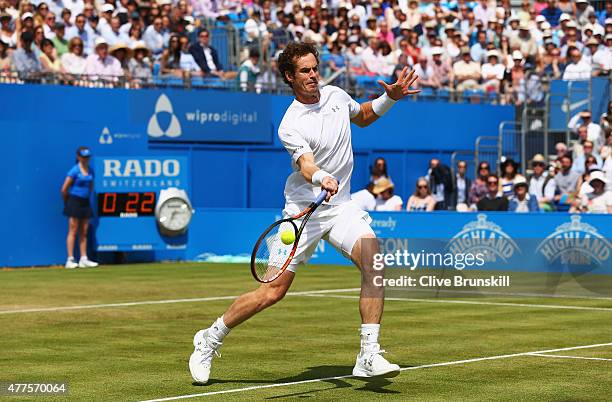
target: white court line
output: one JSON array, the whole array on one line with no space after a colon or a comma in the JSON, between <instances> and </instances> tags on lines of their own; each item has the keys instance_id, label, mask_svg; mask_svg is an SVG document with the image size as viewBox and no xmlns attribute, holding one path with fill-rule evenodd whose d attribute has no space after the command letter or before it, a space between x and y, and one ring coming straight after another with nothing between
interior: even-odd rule
<instances>
[{"instance_id":1,"label":"white court line","mask_svg":"<svg viewBox=\"0 0 612 402\"><path fill-rule=\"evenodd\" d=\"M219 296L215 297L178 299L146 301L116 303L85 305L63 306L53 307L7 310L0 310L0 315L23 313L49 312L60 311L64 311L84 309L107 308L145 305L166 304L192 302L200 302L226 300L232 300L237 298L240 296ZM297 292L288 292L287 296L300 296L314 294L334 293L358 291L361 288L345 288L343 289L338 289L316 290Z\"/></svg>"},{"instance_id":2,"label":"white court line","mask_svg":"<svg viewBox=\"0 0 612 402\"><path fill-rule=\"evenodd\" d=\"M579 306L559 305L533 304L520 303L498 302L471 301L465 300L430 299L398 298L386 297L384 301L409 301L414 302L437 303L463 304L480 305L502 306L517 307L545 308L554 309L586 310L595 311L605 311L612 312L612 308L600 307ZM346 299L358 299L360 296L334 295L327 294L323 295L320 295L312 293L303 295L305 296L312 297L339 298Z\"/></svg>"},{"instance_id":3,"label":"white court line","mask_svg":"<svg viewBox=\"0 0 612 402\"><path fill-rule=\"evenodd\" d=\"M338 376L289 382L246 387L226 390L184 395L144 401L141 402L160 402L214 395L240 392L270 388L280 387L310 383L327 381L350 378L358 378L351 375ZM504 359L508 358L563 351L610 346L612 343L605 343L601 344L597 344L562 348L511 354L476 358L439 363L428 364L417 366L400 368L400 371L414 370L426 368L438 367L455 365L482 361Z\"/></svg>"},{"instance_id":4,"label":"white court line","mask_svg":"<svg viewBox=\"0 0 612 402\"><path fill-rule=\"evenodd\" d=\"M216 301L223 300L233 300L240 296L216 296L218 297L175 299L114 303L104 304L84 305L64 306L41 308L18 309L12 310L0 310L0 315L27 313L64 311L86 309L124 307L144 305L169 304L178 303ZM612 308L599 307L577 306L548 305L517 303L493 302L458 300L434 299L394 298L388 297L384 300L442 303L468 304L483 305L525 307L581 310L602 311L612 311ZM348 298L352 299L359 298L359 296L329 295L327 293L339 293L360 291L360 288L344 288L340 289L315 290L296 292L288 292L286 296L334 297L332 298Z\"/></svg>"},{"instance_id":5,"label":"white court line","mask_svg":"<svg viewBox=\"0 0 612 402\"><path fill-rule=\"evenodd\" d=\"M608 361L612 362L612 359L606 358L585 357L577 356L557 355L553 355L538 353L533 353L529 355L532 356L542 357L559 358L580 359L589 360Z\"/></svg>"}]
</instances>

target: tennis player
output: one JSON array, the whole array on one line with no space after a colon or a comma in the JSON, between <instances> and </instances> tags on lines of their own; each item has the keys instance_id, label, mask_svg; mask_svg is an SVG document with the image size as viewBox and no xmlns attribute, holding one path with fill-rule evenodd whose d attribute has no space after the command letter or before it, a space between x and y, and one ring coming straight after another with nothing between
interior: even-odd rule
<instances>
[{"instance_id":1,"label":"tennis player","mask_svg":"<svg viewBox=\"0 0 612 402\"><path fill-rule=\"evenodd\" d=\"M198 331L193 340L195 349L188 361L193 380L202 384L208 381L213 357L218 351L225 337L232 329L257 313L281 300L290 287L298 267L306 263L313 253L319 240L323 238L357 265L362 274L362 286L359 306L361 315L361 347L352 374L361 377L385 376L390 377L399 374L399 366L384 359L378 340L384 300L383 289L371 289L375 272L372 267L372 256L377 250L375 235L369 224L371 220L367 212L360 209L350 198L350 181L353 168L353 155L351 141L351 122L360 127L366 127L382 116L402 97L420 92L409 88L418 78L415 74L404 69L394 84L379 83L384 89L382 96L370 102L359 104L340 88L332 86L319 87L319 67L318 52L312 45L304 43L290 43L279 57L278 66L284 81L292 88L295 99L286 112L279 126L278 135L291 157L294 171L286 180L284 216L291 216L304 209L324 188L329 192L326 201L311 217L303 232L294 258L286 271L277 279L241 296L209 328Z\"/></svg>"}]
</instances>

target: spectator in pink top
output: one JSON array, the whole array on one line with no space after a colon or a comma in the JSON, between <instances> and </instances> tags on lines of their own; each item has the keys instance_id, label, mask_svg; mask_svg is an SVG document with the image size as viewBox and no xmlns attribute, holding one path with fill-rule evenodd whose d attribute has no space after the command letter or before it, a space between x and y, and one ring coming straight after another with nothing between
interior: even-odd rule
<instances>
[{"instance_id":1,"label":"spectator in pink top","mask_svg":"<svg viewBox=\"0 0 612 402\"><path fill-rule=\"evenodd\" d=\"M96 39L95 46L95 53L87 57L85 64L85 74L92 76L92 78L98 78L115 81L119 77L124 77L124 72L119 61L115 58L109 55L109 49L108 44L104 38L100 37Z\"/></svg>"}]
</instances>

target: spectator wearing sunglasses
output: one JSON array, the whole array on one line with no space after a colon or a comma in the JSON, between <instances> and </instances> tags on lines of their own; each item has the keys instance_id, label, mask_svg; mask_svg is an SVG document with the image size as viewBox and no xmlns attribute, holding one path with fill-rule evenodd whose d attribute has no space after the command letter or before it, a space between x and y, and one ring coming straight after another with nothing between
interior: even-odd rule
<instances>
[{"instance_id":1,"label":"spectator wearing sunglasses","mask_svg":"<svg viewBox=\"0 0 612 402\"><path fill-rule=\"evenodd\" d=\"M533 159L531 164L533 170L533 174L530 178L529 183L529 193L537 198L540 209L544 211L550 211L554 210L554 206L555 182L553 177L546 170L545 158L540 154L536 154Z\"/></svg>"},{"instance_id":2,"label":"spectator wearing sunglasses","mask_svg":"<svg viewBox=\"0 0 612 402\"><path fill-rule=\"evenodd\" d=\"M477 202L477 207L478 211L508 211L509 205L508 199L500 192L499 187L499 180L498 176L493 174L488 176L486 181L487 185L487 192L485 196Z\"/></svg>"},{"instance_id":3,"label":"spectator wearing sunglasses","mask_svg":"<svg viewBox=\"0 0 612 402\"><path fill-rule=\"evenodd\" d=\"M411 195L408 201L406 208L407 212L421 211L426 212L430 212L435 209L436 201L431 194L427 180L423 176L417 180L416 185L416 189L413 195Z\"/></svg>"},{"instance_id":4,"label":"spectator wearing sunglasses","mask_svg":"<svg viewBox=\"0 0 612 402\"><path fill-rule=\"evenodd\" d=\"M471 186L469 191L468 200L468 205L476 205L480 200L486 196L487 190L487 179L490 174L490 170L489 163L484 161L479 163L477 171L477 176Z\"/></svg>"},{"instance_id":5,"label":"spectator wearing sunglasses","mask_svg":"<svg viewBox=\"0 0 612 402\"><path fill-rule=\"evenodd\" d=\"M84 73L85 69L85 62L83 41L78 37L74 37L69 41L68 48L68 53L63 54L60 59L60 62L64 71L71 74L80 75Z\"/></svg>"}]
</instances>

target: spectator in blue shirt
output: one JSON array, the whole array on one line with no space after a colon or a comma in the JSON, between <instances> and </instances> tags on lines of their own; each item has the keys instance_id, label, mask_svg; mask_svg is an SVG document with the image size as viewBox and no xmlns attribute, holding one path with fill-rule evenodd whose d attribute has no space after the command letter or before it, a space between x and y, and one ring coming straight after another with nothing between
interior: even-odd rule
<instances>
[{"instance_id":1,"label":"spectator in blue shirt","mask_svg":"<svg viewBox=\"0 0 612 402\"><path fill-rule=\"evenodd\" d=\"M598 15L598 21L601 26L605 26L606 24L606 20L612 18L612 2L606 0L605 5L605 9L598 12L597 17Z\"/></svg>"},{"instance_id":2,"label":"spectator in blue shirt","mask_svg":"<svg viewBox=\"0 0 612 402\"><path fill-rule=\"evenodd\" d=\"M476 62L482 64L486 62L487 42L486 31L479 31L477 34L477 42L471 47L470 52L471 58Z\"/></svg>"},{"instance_id":3,"label":"spectator in blue shirt","mask_svg":"<svg viewBox=\"0 0 612 402\"><path fill-rule=\"evenodd\" d=\"M33 35L30 31L26 31L21 34L20 40L21 46L13 52L12 59L13 65L20 75L26 75L31 77L33 73L40 73L42 68L40 61L32 49Z\"/></svg>"},{"instance_id":4,"label":"spectator in blue shirt","mask_svg":"<svg viewBox=\"0 0 612 402\"><path fill-rule=\"evenodd\" d=\"M155 58L155 59L159 59L164 49L166 43L164 38L163 29L162 18L156 17L151 25L147 27L143 35L143 39L148 48L151 50Z\"/></svg>"},{"instance_id":5,"label":"spectator in blue shirt","mask_svg":"<svg viewBox=\"0 0 612 402\"><path fill-rule=\"evenodd\" d=\"M528 184L524 178L519 179L515 180L514 187L514 194L509 197L508 211L515 212L539 212L539 207L536 195L528 194Z\"/></svg>"},{"instance_id":6,"label":"spectator in blue shirt","mask_svg":"<svg viewBox=\"0 0 612 402\"><path fill-rule=\"evenodd\" d=\"M547 7L541 11L541 15L545 17L547 22L551 25L551 27L555 28L559 26L559 21L562 11L557 5L555 0L547 0Z\"/></svg>"},{"instance_id":7,"label":"spectator in blue shirt","mask_svg":"<svg viewBox=\"0 0 612 402\"><path fill-rule=\"evenodd\" d=\"M91 150L86 147L79 147L76 152L77 162L68 172L61 189L62 196L64 200L64 215L69 218L69 229L66 241L68 257L65 266L66 268L87 267L94 267L98 265L97 263L88 259L87 254L87 235L89 224L89 220L92 215L92 210L90 204L90 196L92 192L93 186L94 173L90 166ZM79 237L80 260L78 264L74 258L74 248L77 232Z\"/></svg>"},{"instance_id":8,"label":"spectator in blue shirt","mask_svg":"<svg viewBox=\"0 0 612 402\"><path fill-rule=\"evenodd\" d=\"M84 49L85 53L89 55L93 53L93 36L91 31L87 29L86 24L87 20L84 14L78 14L75 20L75 24L66 31L66 39L69 40L75 37L79 37L82 41L84 45Z\"/></svg>"}]
</instances>

